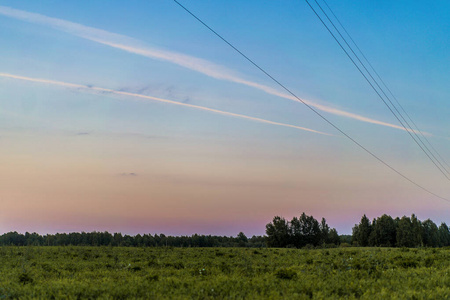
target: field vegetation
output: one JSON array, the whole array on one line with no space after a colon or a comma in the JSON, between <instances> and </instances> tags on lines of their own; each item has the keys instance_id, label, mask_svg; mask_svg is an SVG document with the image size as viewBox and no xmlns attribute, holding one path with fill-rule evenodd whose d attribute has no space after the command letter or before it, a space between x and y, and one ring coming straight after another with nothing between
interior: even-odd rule
<instances>
[{"instance_id":1,"label":"field vegetation","mask_svg":"<svg viewBox=\"0 0 450 300\"><path fill-rule=\"evenodd\" d=\"M152 235L148 234L132 236L105 232L58 233L50 235L10 232L0 235L0 299L235 299L450 299L450 230L444 222L439 227L430 220L420 221L416 216L396 218L384 215L371 221L364 215L359 224L355 225L351 236L339 236L334 228L330 228L323 217L320 222L304 213L290 221L276 215L266 226L266 236L254 236L248 239L242 231L235 237L203 235L179 236Z\"/></svg>"},{"instance_id":2,"label":"field vegetation","mask_svg":"<svg viewBox=\"0 0 450 300\"><path fill-rule=\"evenodd\" d=\"M263 248L186 248L165 247L57 246L2 246L0 250L0 299L220 299L252 299L259 298L282 299L387 299L450 299L450 248L345 248L315 249Z\"/></svg>"}]
</instances>

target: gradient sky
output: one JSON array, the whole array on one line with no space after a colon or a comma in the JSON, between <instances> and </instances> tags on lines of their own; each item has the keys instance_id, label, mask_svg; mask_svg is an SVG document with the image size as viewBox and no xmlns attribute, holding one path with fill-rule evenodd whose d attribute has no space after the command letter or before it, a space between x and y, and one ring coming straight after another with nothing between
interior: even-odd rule
<instances>
[{"instance_id":1,"label":"gradient sky","mask_svg":"<svg viewBox=\"0 0 450 300\"><path fill-rule=\"evenodd\" d=\"M106 231L133 234L142 233L235 235L242 230L247 236L264 234L265 226L277 214L289 219L304 212L319 219L323 217L342 234L348 234L364 213L370 218L386 213L395 217L416 213L418 218L450 223L450 203L426 193L373 158L276 85L172 1L5 1L0 1L0 233L10 231L47 233L81 231ZM179 1L328 119L401 173L440 196L450 199L450 183L428 159L364 80L304 1L183 1ZM330 6L414 121L446 162L450 164L450 19L450 3L446 1L329 1Z\"/></svg>"}]
</instances>

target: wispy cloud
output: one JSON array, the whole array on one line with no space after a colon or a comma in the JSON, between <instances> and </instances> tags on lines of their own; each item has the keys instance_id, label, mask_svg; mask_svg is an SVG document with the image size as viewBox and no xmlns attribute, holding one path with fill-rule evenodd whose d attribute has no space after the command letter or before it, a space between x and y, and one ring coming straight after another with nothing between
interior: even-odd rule
<instances>
[{"instance_id":1,"label":"wispy cloud","mask_svg":"<svg viewBox=\"0 0 450 300\"><path fill-rule=\"evenodd\" d=\"M294 96L287 94L268 86L244 79L238 74L227 68L203 59L175 52L153 48L138 40L122 35L64 20L2 6L0 6L0 14L6 16L24 21L47 26L76 36L131 53L154 59L166 61L220 80L228 81L248 86L264 92L268 94L299 102ZM360 115L307 100L301 99L307 104L321 111L340 116L368 123L385 126L397 129L406 130L401 126L377 120Z\"/></svg>"},{"instance_id":2,"label":"wispy cloud","mask_svg":"<svg viewBox=\"0 0 450 300\"><path fill-rule=\"evenodd\" d=\"M88 86L84 85L70 83L38 78L34 78L16 75L4 73L0 73L0 77L22 80L39 83L59 86L76 89L82 91L94 92L102 94L111 94L123 96L133 97L146 100L150 100L170 104L177 105L214 113L234 117L241 118L267 124L279 126L288 127L311 132L331 136L330 134L307 128L295 125L277 122L251 116L229 112L192 104L145 95L121 91L98 87L91 85Z\"/></svg>"},{"instance_id":3,"label":"wispy cloud","mask_svg":"<svg viewBox=\"0 0 450 300\"><path fill-rule=\"evenodd\" d=\"M133 172L129 173L121 173L120 176L135 177L137 176L137 174Z\"/></svg>"}]
</instances>

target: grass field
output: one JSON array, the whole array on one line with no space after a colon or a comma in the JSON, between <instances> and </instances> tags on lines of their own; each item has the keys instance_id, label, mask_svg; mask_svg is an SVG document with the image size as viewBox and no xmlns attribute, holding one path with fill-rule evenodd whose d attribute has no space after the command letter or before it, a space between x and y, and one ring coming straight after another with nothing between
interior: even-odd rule
<instances>
[{"instance_id":1,"label":"grass field","mask_svg":"<svg viewBox=\"0 0 450 300\"><path fill-rule=\"evenodd\" d=\"M0 247L0 299L167 299L251 299L258 298L281 299L355 299L450 299L450 249L342 248L311 250L282 249L218 248L131 248L109 247Z\"/></svg>"}]
</instances>

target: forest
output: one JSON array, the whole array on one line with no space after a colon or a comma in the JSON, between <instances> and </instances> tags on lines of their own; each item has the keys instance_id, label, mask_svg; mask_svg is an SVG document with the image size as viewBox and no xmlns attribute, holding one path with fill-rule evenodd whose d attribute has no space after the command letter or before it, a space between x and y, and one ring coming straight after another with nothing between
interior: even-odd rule
<instances>
[{"instance_id":1,"label":"forest","mask_svg":"<svg viewBox=\"0 0 450 300\"><path fill-rule=\"evenodd\" d=\"M41 235L37 233L27 233L10 232L0 235L0 246L111 246L134 247L243 247L260 248L264 247L275 248L329 248L336 247L341 244L348 246L371 247L441 247L450 246L450 232L446 223L441 223L439 227L431 220L420 221L414 214L410 217L393 218L385 214L370 221L364 214L359 223L353 227L352 236L339 235L336 229L329 226L323 217L320 222L313 217L303 213L298 217L293 217L290 222L279 216L275 216L272 221L267 224L265 230L266 235L248 237L241 231L236 237L228 236L200 235L196 234L189 236L167 236L163 234L150 234L124 235L120 233L98 232L78 232Z\"/></svg>"},{"instance_id":2,"label":"forest","mask_svg":"<svg viewBox=\"0 0 450 300\"><path fill-rule=\"evenodd\" d=\"M441 247L450 246L450 232L446 223L442 223L439 227L431 220L420 221L414 214L410 217L405 216L393 218L383 213L382 217L374 218L372 222L364 214L360 222L352 228L351 246L370 247ZM339 236L334 228L330 229L323 217L320 223L314 218L303 213L299 218L295 217L290 221L278 216L274 217L272 222L266 225L266 242L268 247L294 247L298 248L309 247L327 247L338 244L343 241L343 236Z\"/></svg>"},{"instance_id":3,"label":"forest","mask_svg":"<svg viewBox=\"0 0 450 300\"><path fill-rule=\"evenodd\" d=\"M428 219L422 222L414 214L410 217L394 218L385 214L371 221L364 214L360 222L354 226L352 232L352 240L355 245L364 247L369 246L396 247L439 247L450 246L450 232L448 226L444 222L438 227L432 220Z\"/></svg>"},{"instance_id":4,"label":"forest","mask_svg":"<svg viewBox=\"0 0 450 300\"><path fill-rule=\"evenodd\" d=\"M255 247L260 248L266 246L264 237L260 236L255 236L248 238L241 232L235 237L204 235L195 234L190 236L167 236L163 234L138 234L134 236L118 233L112 234L108 232L82 232L62 233L42 235L35 233L27 233L23 234L16 232L9 232L0 236L0 246L8 246L12 245L19 246L110 246L133 247L231 247Z\"/></svg>"}]
</instances>

